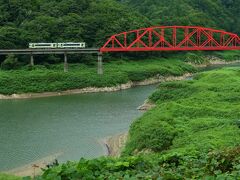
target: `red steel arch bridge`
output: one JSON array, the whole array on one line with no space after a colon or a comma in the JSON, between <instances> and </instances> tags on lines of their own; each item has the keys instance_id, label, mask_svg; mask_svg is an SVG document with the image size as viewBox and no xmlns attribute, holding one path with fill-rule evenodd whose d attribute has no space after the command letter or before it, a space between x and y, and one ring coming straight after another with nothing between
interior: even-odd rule
<instances>
[{"instance_id":1,"label":"red steel arch bridge","mask_svg":"<svg viewBox=\"0 0 240 180\"><path fill-rule=\"evenodd\" d=\"M212 50L240 50L240 37L236 34L228 32L221 30L217 30L210 28L201 27L195 26L158 26L152 27L139 29L112 35L100 50L100 52L120 52L143 51L188 51L197 50L201 51Z\"/></svg>"}]
</instances>

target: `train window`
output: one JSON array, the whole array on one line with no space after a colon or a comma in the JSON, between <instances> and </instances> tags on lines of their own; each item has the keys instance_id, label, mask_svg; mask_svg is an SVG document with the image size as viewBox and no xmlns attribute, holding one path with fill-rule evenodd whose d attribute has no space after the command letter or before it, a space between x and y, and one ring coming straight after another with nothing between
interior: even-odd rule
<instances>
[{"instance_id":1,"label":"train window","mask_svg":"<svg viewBox=\"0 0 240 180\"><path fill-rule=\"evenodd\" d=\"M51 46L51 44L35 44L35 46Z\"/></svg>"},{"instance_id":2,"label":"train window","mask_svg":"<svg viewBox=\"0 0 240 180\"><path fill-rule=\"evenodd\" d=\"M81 44L64 44L64 46L79 46Z\"/></svg>"}]
</instances>

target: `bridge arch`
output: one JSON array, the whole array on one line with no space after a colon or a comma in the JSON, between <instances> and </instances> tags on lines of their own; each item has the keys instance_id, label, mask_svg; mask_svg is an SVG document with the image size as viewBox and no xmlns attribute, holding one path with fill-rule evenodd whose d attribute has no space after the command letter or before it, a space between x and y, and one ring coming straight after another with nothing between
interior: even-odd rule
<instances>
[{"instance_id":1,"label":"bridge arch","mask_svg":"<svg viewBox=\"0 0 240 180\"><path fill-rule=\"evenodd\" d=\"M156 27L151 27L139 29L112 35L100 50L102 52L119 52L142 51L179 51L202 50L240 50L240 37L236 34L220 30L209 28L194 26L154 26Z\"/></svg>"}]
</instances>

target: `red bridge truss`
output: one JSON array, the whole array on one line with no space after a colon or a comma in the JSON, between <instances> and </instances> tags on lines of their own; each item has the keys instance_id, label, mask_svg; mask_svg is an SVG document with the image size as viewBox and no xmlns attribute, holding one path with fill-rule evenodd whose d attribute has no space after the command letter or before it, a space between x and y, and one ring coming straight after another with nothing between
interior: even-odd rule
<instances>
[{"instance_id":1,"label":"red bridge truss","mask_svg":"<svg viewBox=\"0 0 240 180\"><path fill-rule=\"evenodd\" d=\"M231 33L220 30L216 30L214 29L201 27L191 26L161 26L157 27L152 27L140 29L113 35L109 39L100 50L102 52L117 52L140 51L179 51L202 50L240 50L240 37L236 34Z\"/></svg>"}]
</instances>

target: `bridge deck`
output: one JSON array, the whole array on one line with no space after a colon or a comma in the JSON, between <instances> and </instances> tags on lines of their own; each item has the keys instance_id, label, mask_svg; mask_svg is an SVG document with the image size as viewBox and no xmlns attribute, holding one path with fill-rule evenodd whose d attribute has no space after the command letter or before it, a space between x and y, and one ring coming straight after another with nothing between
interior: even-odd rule
<instances>
[{"instance_id":1,"label":"bridge deck","mask_svg":"<svg viewBox=\"0 0 240 180\"><path fill-rule=\"evenodd\" d=\"M67 48L65 49L0 49L0 55L4 55L13 54L17 55L18 54L22 54L26 55L27 54L31 55L44 54L90 54L99 53L100 51L100 49L98 48L89 48L79 49L81 48L75 49Z\"/></svg>"}]
</instances>

